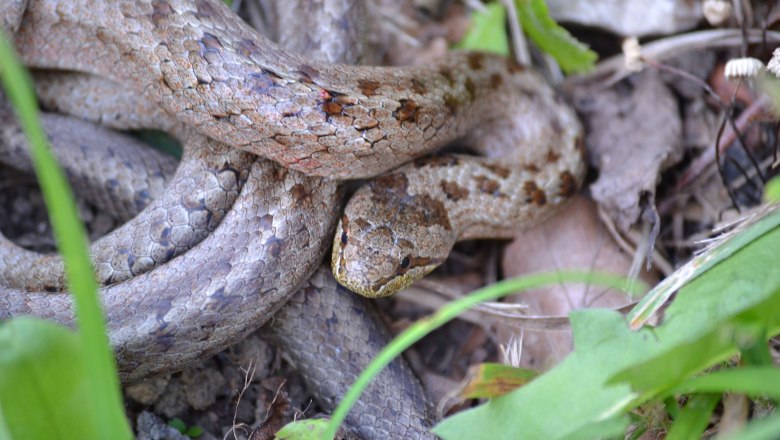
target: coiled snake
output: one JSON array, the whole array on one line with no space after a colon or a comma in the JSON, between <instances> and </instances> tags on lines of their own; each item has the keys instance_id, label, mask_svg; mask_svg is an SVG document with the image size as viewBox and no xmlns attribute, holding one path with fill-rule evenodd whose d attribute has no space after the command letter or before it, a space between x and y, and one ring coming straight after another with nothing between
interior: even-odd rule
<instances>
[{"instance_id":1,"label":"coiled snake","mask_svg":"<svg viewBox=\"0 0 780 440\"><path fill-rule=\"evenodd\" d=\"M30 0L14 42L28 67L80 72L107 79L163 108L177 119L164 124L197 139L185 154L192 154L212 139L281 164L252 160L247 154L215 145L208 157L232 156L200 171L219 187L241 188L233 202L207 203L207 196L198 196L194 211L208 214L191 241L144 248L139 259L132 239L108 258L101 292L119 362L126 379L177 369L195 359L208 356L252 331L268 319L315 270L330 239L339 206L337 181L300 174L342 179L375 176L456 140L503 162L446 156L416 162L380 179L359 192L353 207L381 202L380 220L368 219L350 207L342 218L334 249L334 272L352 288L379 295L403 286L444 259L442 251L419 250L437 241L451 248L452 237L477 237L510 231L544 215L575 191L583 174L579 148L580 128L573 114L537 75L501 57L477 53L456 53L421 67L389 68L330 65L288 53L259 35L217 0L92 1ZM40 281L57 270L48 270L25 281L18 273L4 275L3 282L13 287L0 287L0 317L29 313L69 324L73 320L69 296L40 292L62 288L61 277ZM371 276L359 275L349 282L352 251L369 255ZM159 230L165 238L175 229L173 223ZM146 221L136 231L148 230L156 221ZM487 208L488 200L501 202L498 208ZM406 224L431 228L422 233ZM5 263L3 271L23 266Z\"/></svg>"}]
</instances>

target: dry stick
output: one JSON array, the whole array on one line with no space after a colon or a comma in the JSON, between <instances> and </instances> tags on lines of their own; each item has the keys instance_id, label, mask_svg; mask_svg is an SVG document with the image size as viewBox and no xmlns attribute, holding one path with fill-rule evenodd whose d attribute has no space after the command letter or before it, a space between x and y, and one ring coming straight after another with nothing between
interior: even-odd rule
<instances>
[{"instance_id":1,"label":"dry stick","mask_svg":"<svg viewBox=\"0 0 780 440\"><path fill-rule=\"evenodd\" d=\"M729 47L742 42L742 34L739 30L731 29L715 29L713 30L697 31L660 39L643 45L642 50L643 56L653 60L660 61L698 49L708 49L718 47ZM601 62L588 74L570 77L566 80L570 85L599 79L611 74L608 81L612 84L634 73L625 67L625 57L621 54L611 57ZM780 32L751 29L748 33L748 42L760 42L765 39L774 42L780 42Z\"/></svg>"}]
</instances>

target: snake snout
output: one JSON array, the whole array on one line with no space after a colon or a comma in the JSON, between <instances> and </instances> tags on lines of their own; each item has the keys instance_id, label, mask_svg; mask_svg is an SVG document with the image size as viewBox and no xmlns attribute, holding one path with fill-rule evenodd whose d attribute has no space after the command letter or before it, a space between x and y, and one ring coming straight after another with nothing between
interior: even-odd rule
<instances>
[{"instance_id":1,"label":"snake snout","mask_svg":"<svg viewBox=\"0 0 780 440\"><path fill-rule=\"evenodd\" d=\"M338 226L334 242L332 266L334 275L338 282L353 291L367 297L375 298L389 296L413 283L432 271L445 260L451 246L447 246L439 252L436 247L420 246L420 244L432 236L420 225L402 226L380 215L387 210L381 208L357 213L352 208L354 197ZM437 256L427 255L430 249L436 250ZM404 211L396 212L397 217L404 217Z\"/></svg>"}]
</instances>

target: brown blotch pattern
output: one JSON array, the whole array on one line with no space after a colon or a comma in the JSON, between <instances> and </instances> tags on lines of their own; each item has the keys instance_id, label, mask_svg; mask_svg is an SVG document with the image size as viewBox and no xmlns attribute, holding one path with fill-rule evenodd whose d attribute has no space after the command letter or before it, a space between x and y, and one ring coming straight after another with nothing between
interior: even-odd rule
<instances>
[{"instance_id":1,"label":"brown blotch pattern","mask_svg":"<svg viewBox=\"0 0 780 440\"><path fill-rule=\"evenodd\" d=\"M216 52L222 49L223 47L221 43L217 37L209 33L204 33L204 34L200 41L202 46L205 51L209 51Z\"/></svg>"},{"instance_id":2,"label":"brown blotch pattern","mask_svg":"<svg viewBox=\"0 0 780 440\"><path fill-rule=\"evenodd\" d=\"M427 88L423 83L423 82L413 77L412 82L412 91L417 94L422 95L427 93Z\"/></svg>"},{"instance_id":3,"label":"brown blotch pattern","mask_svg":"<svg viewBox=\"0 0 780 440\"><path fill-rule=\"evenodd\" d=\"M275 180L279 181L283 181L287 176L289 172L290 171L286 168L282 167L275 167L275 169L273 172L273 176Z\"/></svg>"},{"instance_id":4,"label":"brown blotch pattern","mask_svg":"<svg viewBox=\"0 0 780 440\"><path fill-rule=\"evenodd\" d=\"M490 76L489 81L489 82L491 89L495 90L499 88L503 83L503 77L499 74L495 73Z\"/></svg>"},{"instance_id":5,"label":"brown blotch pattern","mask_svg":"<svg viewBox=\"0 0 780 440\"><path fill-rule=\"evenodd\" d=\"M486 176L482 175L477 175L479 176L475 176L480 192L496 196L500 196L502 194L499 192L500 186L499 182Z\"/></svg>"},{"instance_id":6,"label":"brown blotch pattern","mask_svg":"<svg viewBox=\"0 0 780 440\"><path fill-rule=\"evenodd\" d=\"M452 114L456 114L461 104L460 100L455 96L449 93L445 93L443 99L444 97L444 102L450 113Z\"/></svg>"},{"instance_id":7,"label":"brown blotch pattern","mask_svg":"<svg viewBox=\"0 0 780 440\"><path fill-rule=\"evenodd\" d=\"M467 198L469 195L469 190L466 188L459 185L455 182L446 180L442 180L440 183L442 189L446 195L449 200L458 201Z\"/></svg>"},{"instance_id":8,"label":"brown blotch pattern","mask_svg":"<svg viewBox=\"0 0 780 440\"><path fill-rule=\"evenodd\" d=\"M321 105L321 109L329 116L334 115L341 114L346 104L348 104L348 99L345 99L344 95L336 92L331 91L323 90L323 101Z\"/></svg>"},{"instance_id":9,"label":"brown blotch pattern","mask_svg":"<svg viewBox=\"0 0 780 440\"><path fill-rule=\"evenodd\" d=\"M399 101L401 106L394 112L394 117L400 122L402 122L410 120L414 122L417 120L417 113L420 107L415 100L407 99L403 99Z\"/></svg>"},{"instance_id":10,"label":"brown blotch pattern","mask_svg":"<svg viewBox=\"0 0 780 440\"><path fill-rule=\"evenodd\" d=\"M580 134L576 139L575 142L575 146L581 156L584 156L586 151L584 136Z\"/></svg>"},{"instance_id":11,"label":"brown blotch pattern","mask_svg":"<svg viewBox=\"0 0 780 440\"><path fill-rule=\"evenodd\" d=\"M482 69L484 62L484 55L478 52L470 52L467 57L467 63L471 69L476 70Z\"/></svg>"},{"instance_id":12,"label":"brown blotch pattern","mask_svg":"<svg viewBox=\"0 0 780 440\"><path fill-rule=\"evenodd\" d=\"M250 39L243 39L238 42L237 46L240 54L245 57L249 57L258 51L258 47L254 41Z\"/></svg>"},{"instance_id":13,"label":"brown blotch pattern","mask_svg":"<svg viewBox=\"0 0 780 440\"><path fill-rule=\"evenodd\" d=\"M523 166L524 169L531 172L536 173L540 171L539 167L535 164L531 163L528 163Z\"/></svg>"},{"instance_id":14,"label":"brown blotch pattern","mask_svg":"<svg viewBox=\"0 0 780 440\"><path fill-rule=\"evenodd\" d=\"M375 95L377 89L382 85L378 81L368 80L360 80L357 85L357 86L366 97L370 97Z\"/></svg>"},{"instance_id":15,"label":"brown blotch pattern","mask_svg":"<svg viewBox=\"0 0 780 440\"><path fill-rule=\"evenodd\" d=\"M506 178L510 175L511 171L510 169L501 165L494 163L484 163L483 166L498 176L502 178Z\"/></svg>"},{"instance_id":16,"label":"brown blotch pattern","mask_svg":"<svg viewBox=\"0 0 780 440\"><path fill-rule=\"evenodd\" d=\"M420 168L425 166L436 167L445 167L454 166L459 164L459 160L457 156L449 155L443 155L439 156L433 156L419 159L414 162L417 167Z\"/></svg>"},{"instance_id":17,"label":"brown blotch pattern","mask_svg":"<svg viewBox=\"0 0 780 440\"><path fill-rule=\"evenodd\" d=\"M393 193L401 195L405 195L408 185L408 178L403 174L397 173L393 173L373 179L370 184L373 190L376 188L382 188L388 190ZM376 191L374 191L375 195Z\"/></svg>"},{"instance_id":18,"label":"brown blotch pattern","mask_svg":"<svg viewBox=\"0 0 780 440\"><path fill-rule=\"evenodd\" d=\"M468 94L469 98L469 100L473 101L475 99L476 95L476 87L474 83L470 77L467 77L465 81L464 86Z\"/></svg>"},{"instance_id":19,"label":"brown blotch pattern","mask_svg":"<svg viewBox=\"0 0 780 440\"><path fill-rule=\"evenodd\" d=\"M450 87L453 87L455 83L455 80L453 75L451 71L445 67L443 67L439 69L440 76L441 74L443 78L444 78Z\"/></svg>"},{"instance_id":20,"label":"brown blotch pattern","mask_svg":"<svg viewBox=\"0 0 780 440\"><path fill-rule=\"evenodd\" d=\"M298 73L300 74L300 81L310 83L312 83L314 79L319 76L319 71L313 67L307 64L301 64L298 69Z\"/></svg>"},{"instance_id":21,"label":"brown blotch pattern","mask_svg":"<svg viewBox=\"0 0 780 440\"><path fill-rule=\"evenodd\" d=\"M428 227L437 225L442 227L446 230L451 231L452 227L449 220L448 212L445 206L442 202L427 195L421 195L413 197L409 204L406 204L407 210L404 211L410 222Z\"/></svg>"},{"instance_id":22,"label":"brown blotch pattern","mask_svg":"<svg viewBox=\"0 0 780 440\"><path fill-rule=\"evenodd\" d=\"M263 69L262 71L249 74L246 81L250 85L252 92L260 94L265 94L268 90L277 85L276 80L280 79L270 72Z\"/></svg>"},{"instance_id":23,"label":"brown blotch pattern","mask_svg":"<svg viewBox=\"0 0 780 440\"><path fill-rule=\"evenodd\" d=\"M426 227L437 225L451 231L452 229L447 210L442 202L424 194L414 196L407 193L409 183L407 177L399 172L374 179L369 185L371 190L371 199L378 206L394 206L393 211L399 205L402 209L402 214L408 222Z\"/></svg>"},{"instance_id":24,"label":"brown blotch pattern","mask_svg":"<svg viewBox=\"0 0 780 440\"><path fill-rule=\"evenodd\" d=\"M207 18L211 17L214 13L214 8L210 4L203 0L198 0L196 3L196 9L197 11L195 15L199 18Z\"/></svg>"},{"instance_id":25,"label":"brown blotch pattern","mask_svg":"<svg viewBox=\"0 0 780 440\"><path fill-rule=\"evenodd\" d=\"M526 181L523 185L523 189L532 202L537 205L541 206L545 204L547 200L544 192L537 186L535 182L531 181Z\"/></svg>"},{"instance_id":26,"label":"brown blotch pattern","mask_svg":"<svg viewBox=\"0 0 780 440\"><path fill-rule=\"evenodd\" d=\"M152 21L155 25L158 25L160 21L166 18L166 17L174 12L172 8L168 2L163 0L154 0L152 4L153 11L150 17Z\"/></svg>"},{"instance_id":27,"label":"brown blotch pattern","mask_svg":"<svg viewBox=\"0 0 780 440\"><path fill-rule=\"evenodd\" d=\"M526 69L524 66L518 63L514 60L510 58L506 58L506 62L507 68L511 73L519 73L525 71Z\"/></svg>"},{"instance_id":28,"label":"brown blotch pattern","mask_svg":"<svg viewBox=\"0 0 780 440\"><path fill-rule=\"evenodd\" d=\"M547 151L546 160L549 163L557 162L560 158L560 154L552 150Z\"/></svg>"},{"instance_id":29,"label":"brown blotch pattern","mask_svg":"<svg viewBox=\"0 0 780 440\"><path fill-rule=\"evenodd\" d=\"M304 204L310 197L310 192L306 189L305 185L299 183L295 185L291 188L290 192L295 201L296 206L300 206Z\"/></svg>"},{"instance_id":30,"label":"brown blotch pattern","mask_svg":"<svg viewBox=\"0 0 780 440\"><path fill-rule=\"evenodd\" d=\"M559 189L559 194L564 197L569 197L575 194L577 190L577 180L569 171L565 171L560 174L560 179L561 181Z\"/></svg>"},{"instance_id":31,"label":"brown blotch pattern","mask_svg":"<svg viewBox=\"0 0 780 440\"><path fill-rule=\"evenodd\" d=\"M342 105L332 101L325 101L322 105L322 111L330 115L334 115L339 114L344 110Z\"/></svg>"},{"instance_id":32,"label":"brown blotch pattern","mask_svg":"<svg viewBox=\"0 0 780 440\"><path fill-rule=\"evenodd\" d=\"M273 257L278 257L284 248L285 242L275 236L269 238L266 244L270 254Z\"/></svg>"}]
</instances>

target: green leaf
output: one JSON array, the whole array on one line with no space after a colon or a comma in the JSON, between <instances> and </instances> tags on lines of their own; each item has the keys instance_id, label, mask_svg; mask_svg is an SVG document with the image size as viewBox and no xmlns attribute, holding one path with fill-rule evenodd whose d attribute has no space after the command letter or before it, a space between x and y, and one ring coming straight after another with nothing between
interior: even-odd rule
<instances>
[{"instance_id":1,"label":"green leaf","mask_svg":"<svg viewBox=\"0 0 780 440\"><path fill-rule=\"evenodd\" d=\"M505 56L509 55L509 45L505 28L506 18L506 9L498 2L486 4L485 11L476 11L472 14L471 23L467 32L461 40L454 47L461 49L482 51L498 53Z\"/></svg>"},{"instance_id":2,"label":"green leaf","mask_svg":"<svg viewBox=\"0 0 780 440\"><path fill-rule=\"evenodd\" d=\"M28 317L21 317L4 323L0 328L0 405L12 439L49 439L64 438L99 439L97 414L91 411L85 411L84 402L89 400L88 376L85 368L82 343L76 334L50 322Z\"/></svg>"},{"instance_id":3,"label":"green leaf","mask_svg":"<svg viewBox=\"0 0 780 440\"><path fill-rule=\"evenodd\" d=\"M679 413L666 436L666 440L683 440L701 438L704 431L708 426L710 418L715 407L720 400L720 394L702 394L693 396Z\"/></svg>"},{"instance_id":4,"label":"green leaf","mask_svg":"<svg viewBox=\"0 0 780 440\"><path fill-rule=\"evenodd\" d=\"M657 341L648 329L633 333L629 331L622 316L615 311L592 309L573 312L570 316L574 339L575 351L556 367L523 387L507 395L491 400L486 404L471 410L461 412L443 421L434 428L434 432L445 439L496 438L527 438L566 439L576 437L585 427L592 436L610 437L619 434L625 426L622 411L632 397L630 387L621 384L610 386L604 385L610 375L651 350Z\"/></svg>"},{"instance_id":5,"label":"green leaf","mask_svg":"<svg viewBox=\"0 0 780 440\"><path fill-rule=\"evenodd\" d=\"M567 30L559 26L550 16L544 0L515 0L518 18L525 32L536 44L541 49L552 56L566 73L576 73L588 71L592 69L597 58L596 54L569 34Z\"/></svg>"},{"instance_id":6,"label":"green leaf","mask_svg":"<svg viewBox=\"0 0 780 440\"><path fill-rule=\"evenodd\" d=\"M464 399L498 397L516 389L525 384L538 375L537 371L513 367L498 363L483 363L471 367L467 374L467 382L460 394Z\"/></svg>"},{"instance_id":7,"label":"green leaf","mask_svg":"<svg viewBox=\"0 0 780 440\"><path fill-rule=\"evenodd\" d=\"M183 434L191 438L196 438L203 434L203 429L199 426L190 426Z\"/></svg>"},{"instance_id":8,"label":"green leaf","mask_svg":"<svg viewBox=\"0 0 780 440\"><path fill-rule=\"evenodd\" d=\"M307 419L289 423L280 429L275 435L275 439L282 440L319 440L328 427L329 420L325 419Z\"/></svg>"},{"instance_id":9,"label":"green leaf","mask_svg":"<svg viewBox=\"0 0 780 440\"><path fill-rule=\"evenodd\" d=\"M755 396L767 396L776 401L780 401L780 369L766 366L762 367L746 367L723 370L689 379L669 392L675 394L692 393L716 393L733 392Z\"/></svg>"},{"instance_id":10,"label":"green leaf","mask_svg":"<svg viewBox=\"0 0 780 440\"><path fill-rule=\"evenodd\" d=\"M764 201L771 203L775 203L780 202L780 177L776 177L768 181L764 189Z\"/></svg>"},{"instance_id":11,"label":"green leaf","mask_svg":"<svg viewBox=\"0 0 780 440\"><path fill-rule=\"evenodd\" d=\"M580 310L570 315L575 351L556 367L519 389L479 407L453 415L435 427L434 432L446 439L501 438L531 438L562 439L580 436L580 430L587 429L593 437L610 437L621 434L616 427L630 409L671 389L696 373L738 352L745 339L754 338L756 329L765 329L763 337L780 332L780 272L775 268L780 245L780 227L768 232L753 236L753 240L680 290L676 299L665 312L666 321L656 329L642 328L633 333L620 313L604 310ZM758 222L742 233L752 235L751 229L763 227Z\"/></svg>"},{"instance_id":12,"label":"green leaf","mask_svg":"<svg viewBox=\"0 0 780 440\"><path fill-rule=\"evenodd\" d=\"M775 440L780 438L780 415L775 414L761 419L753 419L740 431L726 437L724 440Z\"/></svg>"},{"instance_id":13,"label":"green leaf","mask_svg":"<svg viewBox=\"0 0 780 440\"><path fill-rule=\"evenodd\" d=\"M338 427L369 382L398 355L428 334L458 316L458 315L484 301L493 300L516 292L553 284L560 284L564 282L577 282L600 285L618 290L623 290L632 294L637 293L643 288L640 284L627 279L596 273L568 271L559 271L551 273L539 273L502 281L475 291L464 297L447 304L428 317L419 320L402 332L377 354L370 364L365 368L334 411L328 429L322 434L321 439L331 439L336 433ZM534 385L535 381L528 386Z\"/></svg>"},{"instance_id":14,"label":"green leaf","mask_svg":"<svg viewBox=\"0 0 780 440\"><path fill-rule=\"evenodd\" d=\"M87 397L77 403L82 412L91 412L97 422L97 438L130 439L132 435L124 414L115 362L105 330L105 322L96 296L97 286L92 270L88 253L86 233L79 219L73 197L63 173L50 150L40 123L29 74L18 62L12 48L0 32L0 76L6 95L16 111L29 142L34 166L41 187L60 251L63 257L70 289L74 297L81 349L78 354L84 358L74 362L80 362L89 378L86 385L88 392ZM41 389L39 393L26 393L42 398L38 402L42 409L53 409L47 403L60 397L56 394L43 396L49 389ZM6 423L13 428L17 426L17 420L13 419L6 413ZM15 399L24 400L29 396L16 394Z\"/></svg>"},{"instance_id":15,"label":"green leaf","mask_svg":"<svg viewBox=\"0 0 780 440\"><path fill-rule=\"evenodd\" d=\"M682 286L708 271L716 265L726 260L739 250L750 244L766 233L780 227L780 205L769 206L768 213L760 218L746 229L723 240L716 246L696 256L657 285L635 306L627 316L632 329L637 329L647 322L669 299Z\"/></svg>"},{"instance_id":16,"label":"green leaf","mask_svg":"<svg viewBox=\"0 0 780 440\"><path fill-rule=\"evenodd\" d=\"M168 422L168 426L172 427L181 433L184 434L187 428L185 422L181 419L177 417L175 417Z\"/></svg>"}]
</instances>

